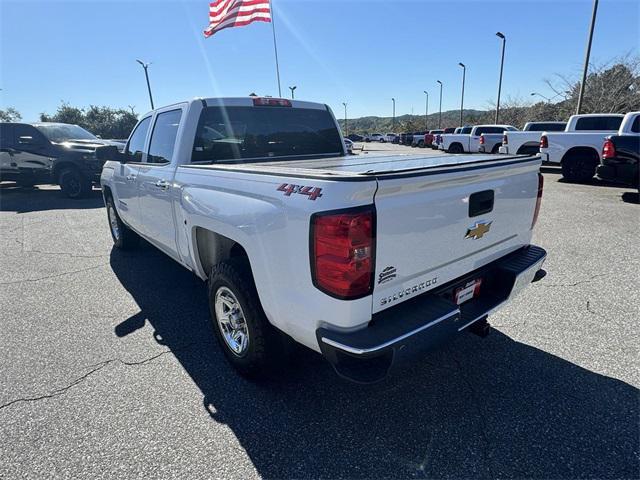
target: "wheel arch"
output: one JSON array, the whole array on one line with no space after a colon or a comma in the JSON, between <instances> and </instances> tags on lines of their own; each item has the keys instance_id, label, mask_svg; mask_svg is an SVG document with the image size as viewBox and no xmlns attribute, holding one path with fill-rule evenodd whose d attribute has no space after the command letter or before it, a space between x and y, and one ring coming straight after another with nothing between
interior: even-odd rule
<instances>
[{"instance_id":1,"label":"wheel arch","mask_svg":"<svg viewBox=\"0 0 640 480\"><path fill-rule=\"evenodd\" d=\"M567 160L580 157L584 158L588 156L592 161L596 164L600 162L600 156L599 151L592 147L584 146L577 146L569 149L563 156L561 160L561 164Z\"/></svg>"},{"instance_id":2,"label":"wheel arch","mask_svg":"<svg viewBox=\"0 0 640 480\"><path fill-rule=\"evenodd\" d=\"M60 173L64 170L68 168L74 169L78 171L81 171L78 165L72 161L68 160L63 160L63 161L55 163L52 169L52 177L55 182L59 182Z\"/></svg>"},{"instance_id":3,"label":"wheel arch","mask_svg":"<svg viewBox=\"0 0 640 480\"><path fill-rule=\"evenodd\" d=\"M197 263L197 267L200 273L203 278L208 278L212 267L219 262L236 257L245 257L251 270L251 266L248 254L245 248L242 244L235 240L203 227L197 226L193 229L193 238L194 258Z\"/></svg>"}]
</instances>

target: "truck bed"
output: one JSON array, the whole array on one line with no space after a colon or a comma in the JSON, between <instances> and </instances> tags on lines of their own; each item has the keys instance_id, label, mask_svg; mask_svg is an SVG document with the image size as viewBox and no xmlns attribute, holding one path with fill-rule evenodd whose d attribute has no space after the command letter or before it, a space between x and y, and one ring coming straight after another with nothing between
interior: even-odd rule
<instances>
[{"instance_id":1,"label":"truck bed","mask_svg":"<svg viewBox=\"0 0 640 480\"><path fill-rule=\"evenodd\" d=\"M446 155L430 156L408 155L378 156L364 155L341 157L263 161L219 164L206 164L188 165L187 168L196 168L234 171L248 173L351 181L366 180L379 176L403 176L416 174L423 175L433 174L445 171L455 171L489 167L495 165L504 165L539 160L538 156L508 156L492 154L480 155Z\"/></svg>"}]
</instances>

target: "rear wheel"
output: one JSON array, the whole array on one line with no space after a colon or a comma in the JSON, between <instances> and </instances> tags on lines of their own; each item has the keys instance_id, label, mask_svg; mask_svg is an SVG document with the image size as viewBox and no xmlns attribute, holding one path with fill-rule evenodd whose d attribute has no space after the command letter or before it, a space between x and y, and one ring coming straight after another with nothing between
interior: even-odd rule
<instances>
[{"instance_id":1,"label":"rear wheel","mask_svg":"<svg viewBox=\"0 0 640 480\"><path fill-rule=\"evenodd\" d=\"M459 154L459 153L463 153L463 149L461 144L457 143L455 143L451 145L448 150L448 153Z\"/></svg>"},{"instance_id":2,"label":"rear wheel","mask_svg":"<svg viewBox=\"0 0 640 480\"><path fill-rule=\"evenodd\" d=\"M64 195L65 195L69 198L75 199L79 198L86 197L92 189L92 185L91 180L87 179L77 168L64 168L58 177L58 183Z\"/></svg>"},{"instance_id":3,"label":"rear wheel","mask_svg":"<svg viewBox=\"0 0 640 480\"><path fill-rule=\"evenodd\" d=\"M260 377L267 373L283 359L283 355L287 350L286 339L283 334L270 324L261 306L247 259L240 257L217 263L210 272L208 294L213 329L216 337L229 363L242 374L251 377Z\"/></svg>"},{"instance_id":4,"label":"rear wheel","mask_svg":"<svg viewBox=\"0 0 640 480\"><path fill-rule=\"evenodd\" d=\"M124 250L128 250L136 247L139 242L139 236L123 223L116 210L113 198L110 195L106 197L106 202L107 212L110 230L115 247Z\"/></svg>"},{"instance_id":5,"label":"rear wheel","mask_svg":"<svg viewBox=\"0 0 640 480\"><path fill-rule=\"evenodd\" d=\"M501 145L502 144L496 144L492 149L491 153L493 154L497 154L499 153L499 149Z\"/></svg>"},{"instance_id":6,"label":"rear wheel","mask_svg":"<svg viewBox=\"0 0 640 480\"><path fill-rule=\"evenodd\" d=\"M423 140L420 140L418 143L418 147L420 148L424 148L425 145Z\"/></svg>"},{"instance_id":7,"label":"rear wheel","mask_svg":"<svg viewBox=\"0 0 640 480\"><path fill-rule=\"evenodd\" d=\"M593 156L588 154L579 153L570 155L563 159L561 166L562 170L562 174L565 179L570 182L581 183L591 180L595 174L598 161Z\"/></svg>"}]
</instances>

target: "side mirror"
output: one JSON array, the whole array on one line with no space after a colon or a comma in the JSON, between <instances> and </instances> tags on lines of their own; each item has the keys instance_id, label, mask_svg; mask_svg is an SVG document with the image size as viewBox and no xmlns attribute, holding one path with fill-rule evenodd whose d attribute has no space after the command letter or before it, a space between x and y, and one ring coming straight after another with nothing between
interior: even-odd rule
<instances>
[{"instance_id":1,"label":"side mirror","mask_svg":"<svg viewBox=\"0 0 640 480\"><path fill-rule=\"evenodd\" d=\"M112 145L105 146L97 147L95 154L97 159L103 161L116 161L120 163L126 163L126 155L122 152L120 152L116 146Z\"/></svg>"}]
</instances>

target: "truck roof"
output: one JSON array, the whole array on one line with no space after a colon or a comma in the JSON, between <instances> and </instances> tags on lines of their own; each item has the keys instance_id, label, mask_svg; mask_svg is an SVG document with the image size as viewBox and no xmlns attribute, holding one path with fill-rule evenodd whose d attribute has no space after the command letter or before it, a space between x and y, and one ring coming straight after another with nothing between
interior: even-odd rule
<instances>
[{"instance_id":1,"label":"truck roof","mask_svg":"<svg viewBox=\"0 0 640 480\"><path fill-rule=\"evenodd\" d=\"M219 106L233 107L240 106L250 107L259 106L255 104L256 101L273 102L282 102L283 106L295 108L302 108L324 110L330 108L325 104L300 100L294 100L267 96L263 97L255 96L249 96L247 97L198 97L188 100L162 106L148 112L141 116L142 117L154 111L185 104L202 103L208 107Z\"/></svg>"}]
</instances>

